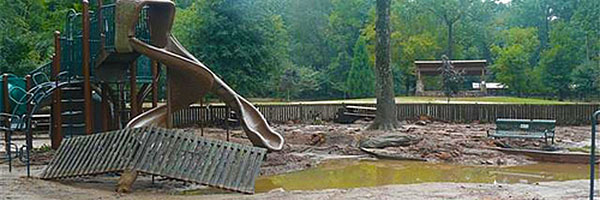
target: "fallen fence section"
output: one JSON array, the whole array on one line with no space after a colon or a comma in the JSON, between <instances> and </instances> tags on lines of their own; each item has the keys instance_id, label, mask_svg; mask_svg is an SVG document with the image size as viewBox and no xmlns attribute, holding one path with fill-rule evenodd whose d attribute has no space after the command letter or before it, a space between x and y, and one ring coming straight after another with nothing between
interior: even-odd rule
<instances>
[{"instance_id":1,"label":"fallen fence section","mask_svg":"<svg viewBox=\"0 0 600 200\"><path fill-rule=\"evenodd\" d=\"M65 139L59 148L56 155L47 167L42 171L41 178L46 179L56 179L123 171L132 169L136 171L183 181L191 182L244 193L254 193L255 180L259 173L261 164L266 153L266 149L222 141L206 139L180 130L173 130L151 127L127 129L87 136L83 136Z\"/></svg>"}]
</instances>

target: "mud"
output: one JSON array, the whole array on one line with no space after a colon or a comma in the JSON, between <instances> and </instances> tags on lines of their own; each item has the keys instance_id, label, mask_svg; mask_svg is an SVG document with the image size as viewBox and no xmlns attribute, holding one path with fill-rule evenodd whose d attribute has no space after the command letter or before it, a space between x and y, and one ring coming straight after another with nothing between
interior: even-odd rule
<instances>
[{"instance_id":1,"label":"mud","mask_svg":"<svg viewBox=\"0 0 600 200\"><path fill-rule=\"evenodd\" d=\"M281 189L275 189L268 192L251 195L232 193L190 184L166 180L158 180L153 184L150 177L140 177L134 186L132 193L124 195L114 192L114 186L118 179L116 175L110 175L62 180L58 181L46 181L33 178L29 179L16 175L24 173L23 168L19 167L16 172L8 173L6 165L0 165L0 189L0 199L26 199L31 200L64 199L210 199L218 200L231 199L406 199L410 200L417 199L548 199L587 199L589 187L588 180L578 180L555 182L544 182L529 184L524 183L508 184L458 183L426 183L353 188L349 189L304 190L288 191ZM34 172L39 172L42 166L34 166Z\"/></svg>"},{"instance_id":2,"label":"mud","mask_svg":"<svg viewBox=\"0 0 600 200\"><path fill-rule=\"evenodd\" d=\"M487 137L487 130L494 128L494 124L481 124L477 123L465 124L446 123L426 120L418 121L403 121L403 128L392 132L374 131L364 130L370 122L362 121L349 125L331 123L315 124L297 124L290 122L283 124L275 124L274 128L284 135L286 142L284 149L279 152L269 153L261 171L261 175L271 175L300 170L315 166L324 158L332 158L346 156L372 156L359 149L359 142L365 139L386 134L400 133L413 135L422 138L418 143L404 147L388 147L384 149L386 152L410 158L421 159L431 162L452 163L465 165L506 166L526 165L535 163L526 157L506 154L489 148L494 147L507 147L535 149L549 149L564 151L574 148L582 148L589 144L591 127L587 126L569 126L556 128L556 142L553 146L543 140L503 139L492 139ZM205 137L226 140L225 130L219 128L204 128ZM241 130L231 130L230 140L234 142L250 144ZM188 128L200 134L200 128Z\"/></svg>"},{"instance_id":3,"label":"mud","mask_svg":"<svg viewBox=\"0 0 600 200\"><path fill-rule=\"evenodd\" d=\"M330 189L314 191L285 191L277 189L264 193L250 196L230 193L202 186L157 178L153 184L151 176L140 176L135 183L131 194L123 195L114 192L119 174L113 174L56 181L23 178L18 176L25 174L25 168L17 162L15 172L8 173L6 164L0 165L0 197L5 198L28 199L192 199L200 198L223 199L313 199L317 198L334 199L414 199L418 197L445 199L449 198L470 199L515 199L550 198L564 199L585 197L587 186L586 180L524 184L442 183L426 183L356 188L350 189ZM526 140L508 139L494 140L486 137L486 130L492 128L493 124L454 124L423 120L402 122L403 128L392 132L372 131L365 130L369 122L361 121L354 124L345 125L329 123L309 124L296 124L292 122L285 124L277 124L273 127L285 136L286 144L282 151L269 153L261 169L261 177L265 177L312 168L329 159L346 158L374 159L374 157L360 150L358 145L362 140L386 134L402 133L419 136L422 140L415 144L403 147L388 147L381 150L426 160L430 163L454 164L471 166L500 167L526 165L534 163L526 157L509 155L487 148L501 146L509 146L521 148L541 149L549 148L543 140ZM572 148L584 148L589 144L590 128L586 126L573 126L569 127L557 127L556 145L551 148L563 151ZM227 135L224 129L215 127L201 128L185 128L213 139L227 140ZM33 154L33 174L39 172L52 156L53 151L39 151ZM234 128L230 133L229 140L237 143L250 144L242 130Z\"/></svg>"}]
</instances>

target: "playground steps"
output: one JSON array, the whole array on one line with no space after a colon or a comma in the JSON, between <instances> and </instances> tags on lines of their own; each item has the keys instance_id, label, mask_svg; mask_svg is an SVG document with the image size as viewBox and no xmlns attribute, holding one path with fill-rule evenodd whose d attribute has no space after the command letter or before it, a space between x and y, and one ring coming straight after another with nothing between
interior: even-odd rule
<instances>
[{"instance_id":1,"label":"playground steps","mask_svg":"<svg viewBox=\"0 0 600 200\"><path fill-rule=\"evenodd\" d=\"M41 178L46 179L65 178L121 171L131 169L144 173L230 190L243 193L254 193L254 181L259 172L261 164L266 153L266 149L233 143L222 141L205 139L188 132L151 127L134 128L86 136L76 137L65 139L59 148L54 158L41 174Z\"/></svg>"},{"instance_id":2,"label":"playground steps","mask_svg":"<svg viewBox=\"0 0 600 200\"><path fill-rule=\"evenodd\" d=\"M83 82L80 81L74 82L67 86L61 88L61 100L62 134L68 137L80 135L85 135L85 118L84 109ZM97 94L92 94L92 106L94 117L94 125L93 132L100 132L102 120L101 113L101 103L100 105L101 97Z\"/></svg>"},{"instance_id":3,"label":"playground steps","mask_svg":"<svg viewBox=\"0 0 600 200\"><path fill-rule=\"evenodd\" d=\"M61 114L62 118L62 125L63 135L67 136L80 135L85 135L85 122L83 108L84 110L84 101L78 101L79 99L83 100L83 94L82 83L75 83L66 87L61 88L62 93L61 98L61 106L62 110Z\"/></svg>"}]
</instances>

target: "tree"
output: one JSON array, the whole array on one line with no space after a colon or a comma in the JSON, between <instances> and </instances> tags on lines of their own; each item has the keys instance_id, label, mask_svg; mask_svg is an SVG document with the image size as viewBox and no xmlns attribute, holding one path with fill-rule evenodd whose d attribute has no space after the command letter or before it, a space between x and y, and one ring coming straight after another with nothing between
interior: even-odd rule
<instances>
[{"instance_id":1,"label":"tree","mask_svg":"<svg viewBox=\"0 0 600 200\"><path fill-rule=\"evenodd\" d=\"M450 61L447 56L443 55L442 58L442 62L443 62L442 66L437 70L441 70L442 80L443 90L445 95L446 95L448 102L450 101L450 97L455 94L459 91L460 87L464 81L464 77L463 76L464 72L455 69L450 62Z\"/></svg>"},{"instance_id":2,"label":"tree","mask_svg":"<svg viewBox=\"0 0 600 200\"><path fill-rule=\"evenodd\" d=\"M365 39L361 37L356 43L354 47L354 56L352 60L351 68L346 79L346 84L347 92L351 98L362 97L368 97L373 95L374 89L374 75L372 66L366 47L366 43Z\"/></svg>"},{"instance_id":3,"label":"tree","mask_svg":"<svg viewBox=\"0 0 600 200\"><path fill-rule=\"evenodd\" d=\"M439 17L442 22L446 25L447 29L447 48L446 53L449 58L453 60L453 48L454 40L453 35L454 25L462 18L465 12L464 12L470 4L464 0L447 0L443 1L431 0L426 1L424 6L428 9L435 15Z\"/></svg>"},{"instance_id":4,"label":"tree","mask_svg":"<svg viewBox=\"0 0 600 200\"><path fill-rule=\"evenodd\" d=\"M520 95L531 91L531 85L533 81L532 76L534 68L529 61L533 54L539 43L534 28L511 28L511 29L504 31L500 36L498 44L492 46L492 50L496 55L496 59L494 65L491 66L491 71L495 73L496 80L508 87L508 90L516 93Z\"/></svg>"},{"instance_id":5,"label":"tree","mask_svg":"<svg viewBox=\"0 0 600 200\"><path fill-rule=\"evenodd\" d=\"M267 86L272 85L271 80L277 80L285 67L290 64L287 49L286 31L281 17L271 12L258 2L250 0L208 0L206 1L197 1L189 8L193 13L181 13L184 18L180 21L184 26L176 26L175 35L183 35L182 43L190 48L190 52L196 56L219 75L241 94L249 96L270 96L278 89Z\"/></svg>"},{"instance_id":6,"label":"tree","mask_svg":"<svg viewBox=\"0 0 600 200\"><path fill-rule=\"evenodd\" d=\"M566 98L571 89L571 78L570 76L574 68L585 60L585 53L583 53L583 48L585 46L584 35L581 31L573 28L570 25L559 20L560 21L555 22L552 30L550 34L550 47L542 53L540 61L540 66L543 72L541 77L546 87L554 94L558 94L559 100Z\"/></svg>"},{"instance_id":7,"label":"tree","mask_svg":"<svg viewBox=\"0 0 600 200\"><path fill-rule=\"evenodd\" d=\"M376 43L375 54L376 58L375 65L376 89L377 105L376 118L369 128L370 129L392 130L401 127L397 121L394 91L394 86L392 70L390 64L391 59L390 56L390 6L391 0L376 0L376 11L377 15L376 22Z\"/></svg>"},{"instance_id":8,"label":"tree","mask_svg":"<svg viewBox=\"0 0 600 200\"><path fill-rule=\"evenodd\" d=\"M584 31L585 35L585 52L587 61L591 61L595 57L600 57L600 5L600 1L594 0L582 0L577 4L579 5L574 15L572 20L573 24L580 28Z\"/></svg>"},{"instance_id":9,"label":"tree","mask_svg":"<svg viewBox=\"0 0 600 200\"><path fill-rule=\"evenodd\" d=\"M336 52L332 58L327 70L327 78L321 79L326 81L323 86L331 87L323 89L331 89L327 93L335 95L343 92L344 97L347 97L352 89L347 87L347 78L351 69L351 65L354 55L354 47L361 34L361 30L369 20L369 11L373 4L374 0L331 0L332 9L328 17L328 25L325 31L325 35L328 44L331 49Z\"/></svg>"},{"instance_id":10,"label":"tree","mask_svg":"<svg viewBox=\"0 0 600 200\"><path fill-rule=\"evenodd\" d=\"M0 35L0 72L9 72L14 73L19 76L23 76L43 63L49 62L53 51L53 32L56 30L61 30L61 25L64 24L64 17L67 10L73 8L76 1L72 0L65 0L61 1L51 0L47 1L31 0L4 0L0 2Z\"/></svg>"},{"instance_id":11,"label":"tree","mask_svg":"<svg viewBox=\"0 0 600 200\"><path fill-rule=\"evenodd\" d=\"M287 101L291 101L291 98L296 98L300 96L302 92L310 91L314 91L318 89L318 84L316 80L317 73L309 67L291 67L286 69L285 69L281 76L279 84L279 88L284 95Z\"/></svg>"},{"instance_id":12,"label":"tree","mask_svg":"<svg viewBox=\"0 0 600 200\"><path fill-rule=\"evenodd\" d=\"M284 20L289 31L291 43L290 44L291 58L294 63L299 66L310 66L317 70L325 69L329 64L331 57L336 55L329 45L326 35L326 31L328 24L328 16L331 11L332 6L330 1L316 0L290 0L285 10Z\"/></svg>"},{"instance_id":13,"label":"tree","mask_svg":"<svg viewBox=\"0 0 600 200\"><path fill-rule=\"evenodd\" d=\"M572 82L574 86L574 90L581 99L585 99L585 97L591 95L600 93L600 65L592 61L588 61L576 67L571 74Z\"/></svg>"}]
</instances>

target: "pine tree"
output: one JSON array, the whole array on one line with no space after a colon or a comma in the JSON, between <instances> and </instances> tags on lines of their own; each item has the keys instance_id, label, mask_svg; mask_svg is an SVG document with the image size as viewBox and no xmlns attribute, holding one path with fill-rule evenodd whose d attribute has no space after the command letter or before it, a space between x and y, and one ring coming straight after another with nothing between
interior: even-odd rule
<instances>
[{"instance_id":1,"label":"pine tree","mask_svg":"<svg viewBox=\"0 0 600 200\"><path fill-rule=\"evenodd\" d=\"M354 47L354 53L350 70L347 77L346 82L347 93L353 98L360 97L369 97L373 95L374 91L374 74L373 70L366 47L366 43L365 39L361 37L356 43Z\"/></svg>"}]
</instances>

